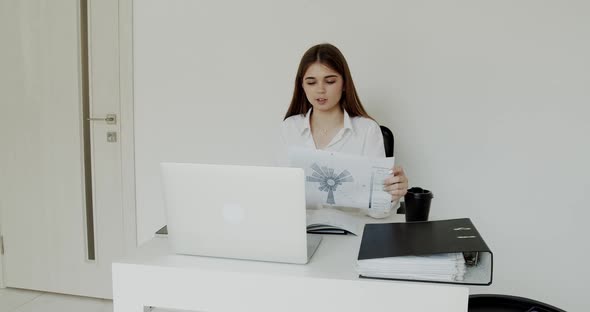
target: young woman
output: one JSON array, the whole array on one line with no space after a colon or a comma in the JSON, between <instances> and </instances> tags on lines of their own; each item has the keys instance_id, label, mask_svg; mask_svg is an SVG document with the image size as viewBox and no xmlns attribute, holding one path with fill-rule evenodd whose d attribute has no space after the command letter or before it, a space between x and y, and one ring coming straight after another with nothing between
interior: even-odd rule
<instances>
[{"instance_id":1,"label":"young woman","mask_svg":"<svg viewBox=\"0 0 590 312\"><path fill-rule=\"evenodd\" d=\"M295 81L295 85L291 103L282 124L282 140L288 146L297 146L374 157L385 157L383 137L379 125L366 113L357 94L347 62L341 52L334 46L330 44L319 44L306 51L300 62ZM395 166L392 170L392 175L387 178L384 183L384 189L391 194L393 204L397 207L397 201L407 192L408 180L401 166Z\"/></svg>"}]
</instances>

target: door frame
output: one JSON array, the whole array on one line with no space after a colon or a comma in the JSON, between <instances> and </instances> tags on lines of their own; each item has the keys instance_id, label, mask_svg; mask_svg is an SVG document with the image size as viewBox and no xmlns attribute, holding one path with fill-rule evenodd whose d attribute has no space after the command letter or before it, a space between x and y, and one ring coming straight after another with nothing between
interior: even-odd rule
<instances>
[{"instance_id":1,"label":"door frame","mask_svg":"<svg viewBox=\"0 0 590 312\"><path fill-rule=\"evenodd\" d=\"M135 172L134 116L133 73L133 0L119 0L119 46L120 96L121 132L122 197L126 253L131 252L137 248L137 226L136 203Z\"/></svg>"},{"instance_id":2,"label":"door frame","mask_svg":"<svg viewBox=\"0 0 590 312\"><path fill-rule=\"evenodd\" d=\"M120 114L121 126L120 130L121 154L122 199L125 249L126 253L131 252L137 248L137 226L135 188L134 123L133 80L133 0L119 0L119 26L118 30L119 38L119 68L120 80L119 84L120 88L119 98L120 102ZM5 275L4 255L0 253L0 288L6 288L4 277ZM2 233L2 225L3 220L0 217L0 236Z\"/></svg>"},{"instance_id":3,"label":"door frame","mask_svg":"<svg viewBox=\"0 0 590 312\"><path fill-rule=\"evenodd\" d=\"M4 254L2 253L0 253L0 289L5 288L6 288L5 282L4 279L4 260L3 262ZM2 213L0 211L0 235L2 235L2 221L1 217ZM0 209L2 209L2 206L0 206ZM3 246L1 246L0 247L1 248L3 249ZM2 244L3 245L3 242L1 242Z\"/></svg>"}]
</instances>

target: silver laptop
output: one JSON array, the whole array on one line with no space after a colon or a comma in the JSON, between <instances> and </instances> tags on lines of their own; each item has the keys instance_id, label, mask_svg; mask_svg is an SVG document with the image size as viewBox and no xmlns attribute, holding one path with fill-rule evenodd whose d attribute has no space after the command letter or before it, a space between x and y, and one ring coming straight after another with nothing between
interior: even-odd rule
<instances>
[{"instance_id":1,"label":"silver laptop","mask_svg":"<svg viewBox=\"0 0 590 312\"><path fill-rule=\"evenodd\" d=\"M165 204L167 212L167 221L168 235L173 252L183 254L303 264L308 262L320 243L322 236L306 234L305 186L304 171L298 168L265 167L176 163L161 163L161 169Z\"/></svg>"}]
</instances>

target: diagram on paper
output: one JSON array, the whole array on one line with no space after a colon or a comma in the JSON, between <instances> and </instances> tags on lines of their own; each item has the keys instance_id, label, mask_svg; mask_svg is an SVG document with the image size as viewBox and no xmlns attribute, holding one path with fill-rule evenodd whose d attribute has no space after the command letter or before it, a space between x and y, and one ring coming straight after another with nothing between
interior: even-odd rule
<instances>
[{"instance_id":1,"label":"diagram on paper","mask_svg":"<svg viewBox=\"0 0 590 312\"><path fill-rule=\"evenodd\" d=\"M298 148L290 148L289 153L290 166L304 169L305 175L305 182L306 204L308 208L314 208L322 205L374 209L389 207L391 202L391 195L383 190L383 181L389 175L394 163L394 158L373 158L339 153Z\"/></svg>"},{"instance_id":2,"label":"diagram on paper","mask_svg":"<svg viewBox=\"0 0 590 312\"><path fill-rule=\"evenodd\" d=\"M313 163L310 168L314 171L310 176L306 176L306 182L318 182L318 190L323 192L327 192L327 196L326 203L328 204L335 205L336 203L334 195L340 185L347 182L354 182L354 178L347 169L337 174L334 169L329 167L325 166L320 167L317 163Z\"/></svg>"}]
</instances>

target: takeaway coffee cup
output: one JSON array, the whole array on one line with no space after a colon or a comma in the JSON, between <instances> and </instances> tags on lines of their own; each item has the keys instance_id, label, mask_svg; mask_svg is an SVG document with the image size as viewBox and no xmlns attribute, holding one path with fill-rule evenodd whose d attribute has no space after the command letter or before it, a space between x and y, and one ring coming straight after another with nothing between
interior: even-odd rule
<instances>
[{"instance_id":1,"label":"takeaway coffee cup","mask_svg":"<svg viewBox=\"0 0 590 312\"><path fill-rule=\"evenodd\" d=\"M427 221L429 213L431 201L433 197L433 193L428 190L418 187L413 187L409 189L404 197L405 203L405 212L406 222L421 221Z\"/></svg>"}]
</instances>

